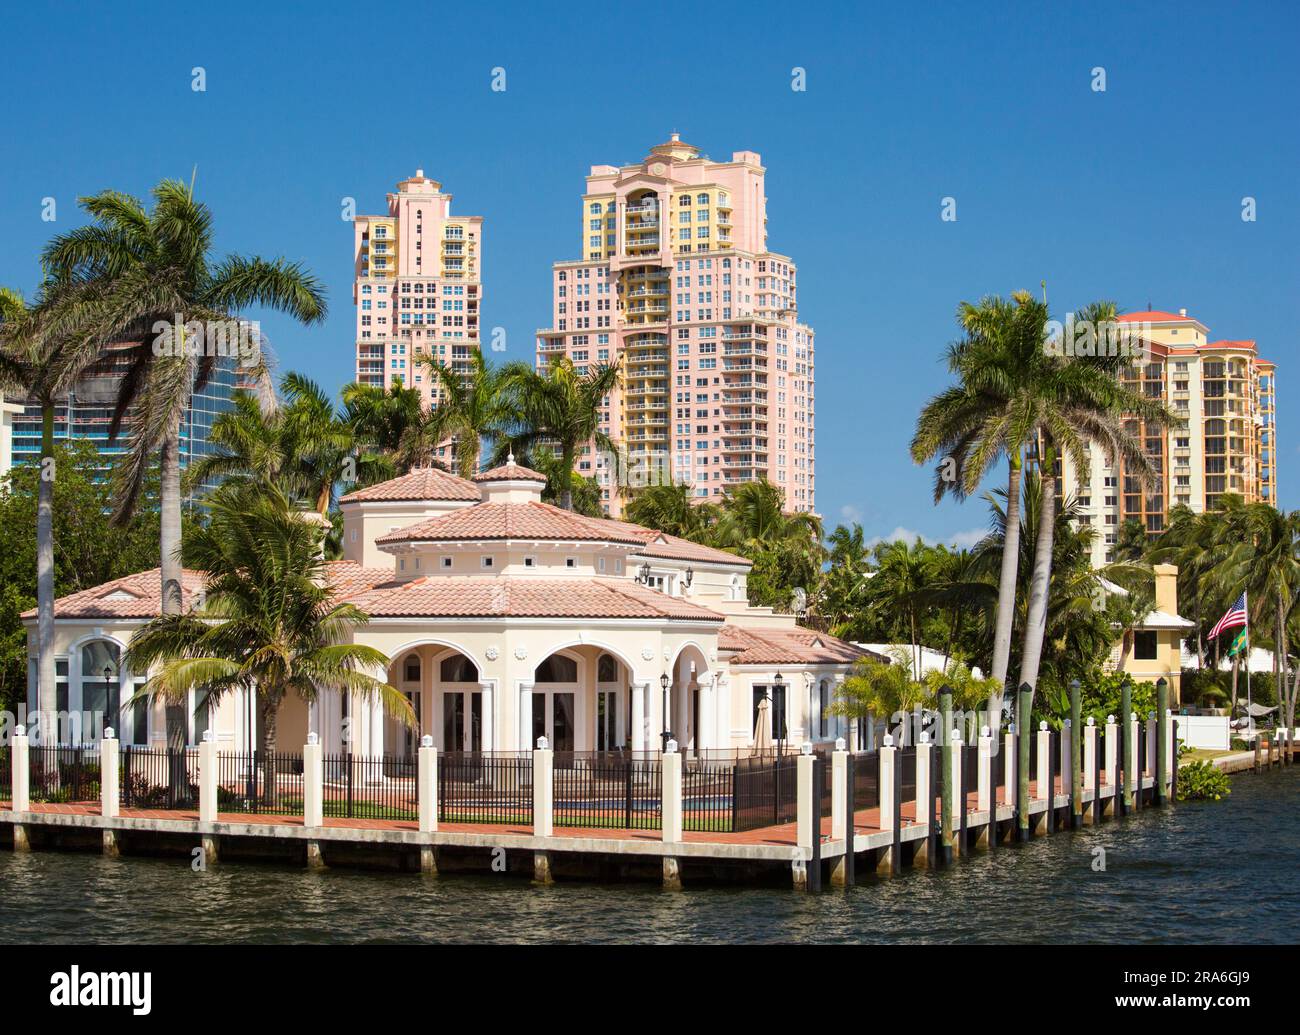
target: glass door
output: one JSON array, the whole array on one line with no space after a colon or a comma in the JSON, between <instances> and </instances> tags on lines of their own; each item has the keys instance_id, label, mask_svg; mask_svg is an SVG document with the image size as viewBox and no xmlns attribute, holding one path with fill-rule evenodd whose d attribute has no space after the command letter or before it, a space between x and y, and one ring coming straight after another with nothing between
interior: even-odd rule
<instances>
[{"instance_id":1,"label":"glass door","mask_svg":"<svg viewBox=\"0 0 1300 1035\"><path fill-rule=\"evenodd\" d=\"M461 691L444 691L443 696L443 751L476 753L482 751L482 691Z\"/></svg>"}]
</instances>

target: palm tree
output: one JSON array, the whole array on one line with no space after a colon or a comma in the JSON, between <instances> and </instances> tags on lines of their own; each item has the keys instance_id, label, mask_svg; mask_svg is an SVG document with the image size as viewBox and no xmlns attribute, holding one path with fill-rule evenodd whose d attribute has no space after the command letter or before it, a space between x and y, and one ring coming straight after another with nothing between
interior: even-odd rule
<instances>
[{"instance_id":1,"label":"palm tree","mask_svg":"<svg viewBox=\"0 0 1300 1035\"><path fill-rule=\"evenodd\" d=\"M910 670L915 673L921 672L921 621L936 573L932 553L918 536L913 543L900 540L878 544L874 550L876 566L871 575L866 591L868 607L882 613L898 615L903 621L907 630L911 649Z\"/></svg>"},{"instance_id":2,"label":"palm tree","mask_svg":"<svg viewBox=\"0 0 1300 1035\"><path fill-rule=\"evenodd\" d=\"M666 533L695 541L705 541L718 519L718 507L706 502L696 502L689 485L677 482L652 485L634 491L624 511L628 520Z\"/></svg>"},{"instance_id":3,"label":"palm tree","mask_svg":"<svg viewBox=\"0 0 1300 1035\"><path fill-rule=\"evenodd\" d=\"M468 370L450 366L428 355L418 355L415 362L428 370L434 383L436 395L429 423L428 438L431 446L450 439L454 447L454 462L461 477L469 478L478 472L483 438L495 439L505 436L516 425L518 416L512 393L513 386L534 372L524 364L511 364L498 368L490 365L480 350L472 350Z\"/></svg>"},{"instance_id":4,"label":"palm tree","mask_svg":"<svg viewBox=\"0 0 1300 1035\"><path fill-rule=\"evenodd\" d=\"M708 538L712 546L736 552L754 562L747 582L751 603L785 609L798 606L799 590L803 591L804 601L817 598L826 552L822 542L824 535L820 518L809 512L786 512L783 490L764 479L729 487L721 503L719 517Z\"/></svg>"},{"instance_id":5,"label":"palm tree","mask_svg":"<svg viewBox=\"0 0 1300 1035\"><path fill-rule=\"evenodd\" d=\"M1137 434L1137 421L1164 426L1175 418L1162 404L1125 385L1120 377L1123 364L1132 362L1123 356L1060 356L1042 346L1034 356L1026 357L1027 367L1023 374L1028 404L1038 438L1037 446L1041 484L1040 522L1034 559L1019 683L1036 688L1045 630L1055 527L1056 467L1058 457L1069 455L1078 471L1088 470L1087 448L1092 444L1102 449L1111 463L1123 461L1126 476L1152 485L1158 475ZM1079 311L1079 321L1093 327L1114 326L1118 314L1112 302L1096 302Z\"/></svg>"},{"instance_id":6,"label":"palm tree","mask_svg":"<svg viewBox=\"0 0 1300 1035\"><path fill-rule=\"evenodd\" d=\"M608 365L596 364L580 375L569 356L558 354L552 356L544 372L539 373L523 365L513 365L505 375L506 387L515 400L515 413L522 426L508 438L517 452L546 440L551 440L565 469L574 471L579 448L589 442L613 459L617 454L615 443L599 427L608 395L618 386L620 378L620 360ZM566 485L561 492L560 506L566 510L573 510L572 489Z\"/></svg>"},{"instance_id":7,"label":"palm tree","mask_svg":"<svg viewBox=\"0 0 1300 1035\"><path fill-rule=\"evenodd\" d=\"M345 418L352 427L359 441L388 458L396 474L405 474L413 468L435 466L439 443L434 433L432 414L425 410L419 389L405 387L399 379L388 388L354 382L344 386L341 392Z\"/></svg>"},{"instance_id":8,"label":"palm tree","mask_svg":"<svg viewBox=\"0 0 1300 1035\"><path fill-rule=\"evenodd\" d=\"M94 361L92 357L71 353L53 308L57 300L66 300L70 310L74 301L82 305L91 297L93 289L47 282L35 302L30 305L18 291L0 287L0 389L14 389L40 404L42 420L37 509L37 704L41 716L52 716L57 707L56 664L54 649L55 551L53 508L55 470L54 427L56 402Z\"/></svg>"},{"instance_id":9,"label":"palm tree","mask_svg":"<svg viewBox=\"0 0 1300 1035\"><path fill-rule=\"evenodd\" d=\"M254 688L262 725L263 751L269 756L275 749L278 710L291 693L310 703L324 690L378 696L387 712L412 726L416 720L410 705L399 691L362 671L386 668L389 660L376 649L351 642L353 631L368 619L355 605L336 601L326 579L319 525L306 521L285 495L267 487L229 486L209 496L210 522L194 531L185 544L186 561L207 578L203 606L189 614L163 614L151 620L133 637L124 662L134 671L153 673L140 695L183 703L191 690L198 691L205 707L212 707L226 695ZM268 763L264 786L273 795L274 775Z\"/></svg>"},{"instance_id":10,"label":"palm tree","mask_svg":"<svg viewBox=\"0 0 1300 1035\"><path fill-rule=\"evenodd\" d=\"M1043 331L1048 319L1047 307L1025 292L1016 292L1010 300L988 296L976 304L962 302L957 317L965 336L947 349L948 370L957 376L958 384L935 395L921 411L911 446L912 459L921 464L939 457L934 494L936 503L947 493L961 500L974 493L993 464L1004 455L1008 463L1006 545L1001 557L991 676L1004 686L1009 666L1021 524L1019 510L1024 453L1035 435L1032 398L1025 376L1041 356ZM991 708L1001 709L1000 699L989 703Z\"/></svg>"},{"instance_id":11,"label":"palm tree","mask_svg":"<svg viewBox=\"0 0 1300 1035\"><path fill-rule=\"evenodd\" d=\"M98 356L109 344L124 368L109 432L115 438L126 421L131 427L131 442L115 517L124 522L134 511L154 454L160 454L162 614L177 615L181 607L180 531L181 527L180 424L193 392L206 384L219 360L209 336L215 329L236 326L239 311L260 305L288 313L305 324L321 321L326 313L324 293L316 278L297 263L234 255L216 263L212 256L213 219L208 207L194 199L192 185L165 179L152 190L153 208L149 210L135 197L109 190L79 201L95 222L55 237L43 252L43 265L58 281L95 286L96 298L68 316L79 353ZM195 330L202 327L204 340L199 341Z\"/></svg>"},{"instance_id":12,"label":"palm tree","mask_svg":"<svg viewBox=\"0 0 1300 1035\"><path fill-rule=\"evenodd\" d=\"M1246 592L1256 623L1267 629L1271 622L1274 645L1274 673L1278 701L1285 715L1288 729L1294 725L1295 700L1288 688L1285 669L1288 655L1288 623L1300 594L1300 512L1283 513L1268 503L1249 503L1228 517L1235 531L1232 545L1215 570L1214 577L1224 587L1240 587Z\"/></svg>"},{"instance_id":13,"label":"palm tree","mask_svg":"<svg viewBox=\"0 0 1300 1035\"><path fill-rule=\"evenodd\" d=\"M1164 530L1149 552L1154 563L1174 563L1178 568L1178 597L1180 604L1191 603L1193 619L1197 628L1197 668L1203 667L1205 657L1203 616L1214 614L1219 590L1210 576L1213 570L1222 560L1230 543L1226 534L1228 526L1221 513L1211 512L1196 514L1187 505L1180 504L1170 509ZM1240 503L1240 496L1225 494L1221 499L1221 505L1228 513Z\"/></svg>"}]
</instances>

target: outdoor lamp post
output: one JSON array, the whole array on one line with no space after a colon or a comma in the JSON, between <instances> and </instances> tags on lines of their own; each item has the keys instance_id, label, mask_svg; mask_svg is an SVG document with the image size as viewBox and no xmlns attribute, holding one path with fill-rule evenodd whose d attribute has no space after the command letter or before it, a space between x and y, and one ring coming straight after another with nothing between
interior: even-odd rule
<instances>
[{"instance_id":1,"label":"outdoor lamp post","mask_svg":"<svg viewBox=\"0 0 1300 1035\"><path fill-rule=\"evenodd\" d=\"M662 743L662 750L666 753L668 741L674 738L669 728L669 688L671 684L671 678L666 672L661 675L663 722L663 730L661 735Z\"/></svg>"},{"instance_id":2,"label":"outdoor lamp post","mask_svg":"<svg viewBox=\"0 0 1300 1035\"><path fill-rule=\"evenodd\" d=\"M693 580L693 569L688 566L683 573L683 579L685 588L689 589L691 587Z\"/></svg>"},{"instance_id":3,"label":"outdoor lamp post","mask_svg":"<svg viewBox=\"0 0 1300 1035\"><path fill-rule=\"evenodd\" d=\"M103 669L104 685L105 692L103 725L107 727L116 725L116 717L111 715L111 679L113 672L113 668L111 664L106 663Z\"/></svg>"},{"instance_id":4,"label":"outdoor lamp post","mask_svg":"<svg viewBox=\"0 0 1300 1035\"><path fill-rule=\"evenodd\" d=\"M783 755L786 732L785 715L785 684L779 671L774 676L772 688L772 721L777 731L777 738L778 756Z\"/></svg>"},{"instance_id":5,"label":"outdoor lamp post","mask_svg":"<svg viewBox=\"0 0 1300 1035\"><path fill-rule=\"evenodd\" d=\"M647 562L642 564L638 571L636 581L641 584L648 585L651 577L651 569L649 563Z\"/></svg>"}]
</instances>

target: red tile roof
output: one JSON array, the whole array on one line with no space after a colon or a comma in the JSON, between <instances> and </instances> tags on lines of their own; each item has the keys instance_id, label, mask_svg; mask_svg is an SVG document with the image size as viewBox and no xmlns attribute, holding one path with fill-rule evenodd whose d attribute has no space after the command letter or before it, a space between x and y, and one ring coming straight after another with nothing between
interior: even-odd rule
<instances>
[{"instance_id":1,"label":"red tile roof","mask_svg":"<svg viewBox=\"0 0 1300 1035\"><path fill-rule=\"evenodd\" d=\"M1160 311L1141 311L1122 314L1117 317L1117 321L1136 321L1153 323L1170 322L1199 322L1192 317Z\"/></svg>"},{"instance_id":2,"label":"red tile roof","mask_svg":"<svg viewBox=\"0 0 1300 1035\"><path fill-rule=\"evenodd\" d=\"M516 463L511 459L509 462L476 475L473 480L477 482L512 480L524 480L537 481L545 483L548 479L545 475Z\"/></svg>"},{"instance_id":3,"label":"red tile roof","mask_svg":"<svg viewBox=\"0 0 1300 1035\"><path fill-rule=\"evenodd\" d=\"M735 652L729 660L733 664L847 664L872 653L829 634L800 627L780 629L761 629L730 624L723 625L719 635L719 650Z\"/></svg>"},{"instance_id":4,"label":"red tile roof","mask_svg":"<svg viewBox=\"0 0 1300 1035\"><path fill-rule=\"evenodd\" d=\"M377 545L411 542L431 542L477 540L547 540L639 543L639 539L615 528L601 528L594 519L585 518L549 504L531 500L523 502L487 502L435 517L389 533L376 539Z\"/></svg>"},{"instance_id":5,"label":"red tile roof","mask_svg":"<svg viewBox=\"0 0 1300 1035\"><path fill-rule=\"evenodd\" d=\"M159 567L107 582L92 588L58 598L55 603L55 618L149 619L161 612L161 576ZM392 578L391 568L366 568L353 561L334 561L326 565L326 577L341 598L356 594L376 584ZM182 608L187 611L193 606L194 596L205 585L204 573L187 569L182 572ZM35 618L37 613L33 608L22 615L22 619Z\"/></svg>"},{"instance_id":6,"label":"red tile roof","mask_svg":"<svg viewBox=\"0 0 1300 1035\"><path fill-rule=\"evenodd\" d=\"M637 545L635 553L647 556L749 567L753 562L736 554L702 545L629 522L584 516L538 501L512 503L484 503L430 519L389 533L376 539L377 545L405 542L424 542L507 539L612 542Z\"/></svg>"},{"instance_id":7,"label":"red tile roof","mask_svg":"<svg viewBox=\"0 0 1300 1035\"><path fill-rule=\"evenodd\" d=\"M426 576L412 581L384 583L352 597L350 601L372 617L524 617L657 619L724 622L724 616L686 600L644 587L631 580L596 577L585 579L560 579L494 576Z\"/></svg>"},{"instance_id":8,"label":"red tile roof","mask_svg":"<svg viewBox=\"0 0 1300 1035\"><path fill-rule=\"evenodd\" d=\"M340 503L379 501L397 502L402 501L480 501L481 490L471 482L437 468L425 467L413 469L405 475L365 488L357 490L342 497Z\"/></svg>"},{"instance_id":9,"label":"red tile roof","mask_svg":"<svg viewBox=\"0 0 1300 1035\"><path fill-rule=\"evenodd\" d=\"M1247 351L1255 351L1256 347L1256 340L1217 340L1219 341L1210 342L1203 346L1206 349L1225 349Z\"/></svg>"}]
</instances>

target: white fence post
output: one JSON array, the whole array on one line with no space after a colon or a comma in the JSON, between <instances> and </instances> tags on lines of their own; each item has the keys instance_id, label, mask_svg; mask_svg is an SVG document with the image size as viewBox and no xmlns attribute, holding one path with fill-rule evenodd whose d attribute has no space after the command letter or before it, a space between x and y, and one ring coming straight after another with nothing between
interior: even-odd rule
<instances>
[{"instance_id":1,"label":"white fence post","mask_svg":"<svg viewBox=\"0 0 1300 1035\"><path fill-rule=\"evenodd\" d=\"M849 828L848 817L853 804L848 801L845 784L847 772L847 763L848 753L845 749L845 742L843 738L838 738L831 757L832 809L832 839L839 840L844 839ZM851 844L847 850L853 850Z\"/></svg>"},{"instance_id":2,"label":"white fence post","mask_svg":"<svg viewBox=\"0 0 1300 1035\"><path fill-rule=\"evenodd\" d=\"M963 785L964 743L959 729L953 729L950 734L951 756L951 766L947 777L953 790L952 799L952 823L954 832L953 837L958 839L963 815L968 806L967 795L970 789Z\"/></svg>"},{"instance_id":3,"label":"white fence post","mask_svg":"<svg viewBox=\"0 0 1300 1035\"><path fill-rule=\"evenodd\" d=\"M205 730L199 751L200 822L209 823L216 821L218 812L218 766L217 745L212 730Z\"/></svg>"},{"instance_id":4,"label":"white fence post","mask_svg":"<svg viewBox=\"0 0 1300 1035\"><path fill-rule=\"evenodd\" d=\"M309 732L308 739L303 751L304 775L304 827L323 827L323 749L316 732Z\"/></svg>"},{"instance_id":5,"label":"white fence post","mask_svg":"<svg viewBox=\"0 0 1300 1035\"><path fill-rule=\"evenodd\" d=\"M17 813L30 812L30 745L25 726L19 724L12 739L11 762L12 792L11 809Z\"/></svg>"},{"instance_id":6,"label":"white fence post","mask_svg":"<svg viewBox=\"0 0 1300 1035\"><path fill-rule=\"evenodd\" d=\"M1004 737L1003 751L1005 756L1004 765L1004 778L1005 798L1008 803L1014 806L1017 799L1018 775L1017 769L1018 763L1018 742L1015 724L1011 723Z\"/></svg>"},{"instance_id":7,"label":"white fence post","mask_svg":"<svg viewBox=\"0 0 1300 1035\"><path fill-rule=\"evenodd\" d=\"M419 821L419 831L424 832L435 832L438 828L438 750L433 745L433 737L426 734L422 738L418 754L418 785L417 790Z\"/></svg>"},{"instance_id":8,"label":"white fence post","mask_svg":"<svg viewBox=\"0 0 1300 1035\"><path fill-rule=\"evenodd\" d=\"M1048 801L1050 808L1053 798L1054 788L1050 786L1050 753L1051 747L1050 732L1045 721L1041 721L1038 733L1037 771L1034 777L1040 797Z\"/></svg>"},{"instance_id":9,"label":"white fence post","mask_svg":"<svg viewBox=\"0 0 1300 1035\"><path fill-rule=\"evenodd\" d=\"M986 725L982 728L978 743L977 808L982 811L992 811L996 805L993 789L993 741L990 728ZM990 814L989 823L996 822L996 815Z\"/></svg>"},{"instance_id":10,"label":"white fence post","mask_svg":"<svg viewBox=\"0 0 1300 1035\"><path fill-rule=\"evenodd\" d=\"M662 808L661 817L662 839L665 843L676 843L682 841L683 825L683 785L682 756L678 750L677 740L669 740L662 756L661 776L662 784Z\"/></svg>"},{"instance_id":11,"label":"white fence post","mask_svg":"<svg viewBox=\"0 0 1300 1035\"><path fill-rule=\"evenodd\" d=\"M119 771L119 743L111 726L104 730L104 735L100 745L101 787L101 816L108 818L118 817L119 813L120 776Z\"/></svg>"},{"instance_id":12,"label":"white fence post","mask_svg":"<svg viewBox=\"0 0 1300 1035\"><path fill-rule=\"evenodd\" d=\"M810 853L817 819L812 787L814 757L810 754L800 754L797 759L797 845Z\"/></svg>"},{"instance_id":13,"label":"white fence post","mask_svg":"<svg viewBox=\"0 0 1300 1035\"><path fill-rule=\"evenodd\" d=\"M549 748L547 737L538 737L536 748L533 752L533 836L544 837L553 837L553 751Z\"/></svg>"},{"instance_id":14,"label":"white fence post","mask_svg":"<svg viewBox=\"0 0 1300 1035\"><path fill-rule=\"evenodd\" d=\"M887 734L885 741L879 752L879 785L878 790L880 830L893 830L900 823L900 817L896 816L894 811L895 799L895 781L899 778L898 767L898 748L894 746L892 736Z\"/></svg>"}]
</instances>

